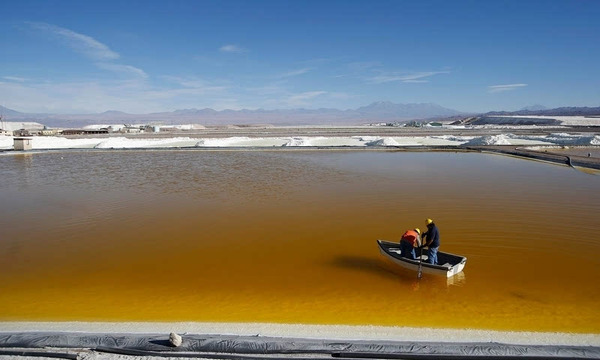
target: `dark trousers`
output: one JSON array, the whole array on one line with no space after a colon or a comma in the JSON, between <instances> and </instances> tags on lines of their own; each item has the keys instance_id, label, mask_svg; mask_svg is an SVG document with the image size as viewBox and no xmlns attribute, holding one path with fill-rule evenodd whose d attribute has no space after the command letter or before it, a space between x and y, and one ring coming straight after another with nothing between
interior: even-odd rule
<instances>
[{"instance_id":1,"label":"dark trousers","mask_svg":"<svg viewBox=\"0 0 600 360\"><path fill-rule=\"evenodd\" d=\"M416 255L414 247L409 242L402 240L401 239L400 245L401 251L401 255L404 257L415 260L416 259Z\"/></svg>"}]
</instances>

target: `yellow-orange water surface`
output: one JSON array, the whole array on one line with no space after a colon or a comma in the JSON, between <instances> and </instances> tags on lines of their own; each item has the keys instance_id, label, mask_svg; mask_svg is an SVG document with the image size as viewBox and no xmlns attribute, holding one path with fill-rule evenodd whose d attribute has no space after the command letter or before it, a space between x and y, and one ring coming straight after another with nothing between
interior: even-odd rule
<instances>
[{"instance_id":1,"label":"yellow-orange water surface","mask_svg":"<svg viewBox=\"0 0 600 360\"><path fill-rule=\"evenodd\" d=\"M424 153L361 151L90 151L0 155L0 321L24 320L277 322L281 323L358 324L600 333L600 176L582 173L567 167L495 155L444 152ZM399 268L379 255L375 239L397 240L407 228L422 227L427 216L434 219L441 231L441 250L467 256L465 272L451 279L427 274L418 282L415 272Z\"/></svg>"}]
</instances>

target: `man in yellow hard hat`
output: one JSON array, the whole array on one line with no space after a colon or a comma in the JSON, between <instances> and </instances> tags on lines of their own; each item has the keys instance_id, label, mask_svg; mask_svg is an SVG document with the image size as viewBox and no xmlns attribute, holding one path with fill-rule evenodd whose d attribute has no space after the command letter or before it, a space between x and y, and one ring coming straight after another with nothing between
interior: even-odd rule
<instances>
[{"instance_id":1,"label":"man in yellow hard hat","mask_svg":"<svg viewBox=\"0 0 600 360\"><path fill-rule=\"evenodd\" d=\"M438 264L437 255L439 248L440 244L440 240L439 231L432 219L427 218L425 222L428 230L423 234L423 239L424 245L422 246L428 247L428 259L427 261L431 264Z\"/></svg>"}]
</instances>

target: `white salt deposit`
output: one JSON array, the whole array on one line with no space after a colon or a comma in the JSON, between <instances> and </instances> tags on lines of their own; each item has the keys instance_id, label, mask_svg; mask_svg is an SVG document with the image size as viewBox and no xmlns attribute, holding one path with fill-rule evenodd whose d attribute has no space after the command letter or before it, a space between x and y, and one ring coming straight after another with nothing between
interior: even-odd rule
<instances>
[{"instance_id":1,"label":"white salt deposit","mask_svg":"<svg viewBox=\"0 0 600 360\"><path fill-rule=\"evenodd\" d=\"M367 142L366 143L367 146L398 146L400 145L397 141L390 137L385 137L387 138L379 138L375 140Z\"/></svg>"},{"instance_id":2,"label":"white salt deposit","mask_svg":"<svg viewBox=\"0 0 600 360\"><path fill-rule=\"evenodd\" d=\"M122 136L95 138L68 138L56 136L35 136L29 137L32 141L32 149L37 150L76 149L125 149L214 147L218 148L239 147L309 147L313 146L340 147L373 147L420 146L501 145L528 146L544 145L553 146L600 146L600 135L592 134L577 135L565 133L556 133L545 136L533 135L515 135L507 132L506 134L479 136L457 136L453 135L435 136L402 136L390 137L380 136L312 137L308 136L294 137L264 137L260 138L242 137L208 138L176 137L145 138ZM13 150L14 136L0 136L0 150Z\"/></svg>"},{"instance_id":3,"label":"white salt deposit","mask_svg":"<svg viewBox=\"0 0 600 360\"><path fill-rule=\"evenodd\" d=\"M573 135L565 133L556 133L551 135L547 137L547 140L552 143L558 145L582 146L593 145L600 145L600 135Z\"/></svg>"},{"instance_id":4,"label":"white salt deposit","mask_svg":"<svg viewBox=\"0 0 600 360\"><path fill-rule=\"evenodd\" d=\"M440 136L433 136L430 138L435 139L441 141L446 141L450 143L454 143L457 142L462 143L466 143L474 138L475 137L469 136L465 136L447 135L444 135Z\"/></svg>"},{"instance_id":5,"label":"white salt deposit","mask_svg":"<svg viewBox=\"0 0 600 360\"><path fill-rule=\"evenodd\" d=\"M0 125L4 130L10 131L14 131L22 129L27 129L40 130L44 128L44 125L36 122L17 122L3 121Z\"/></svg>"},{"instance_id":6,"label":"white salt deposit","mask_svg":"<svg viewBox=\"0 0 600 360\"><path fill-rule=\"evenodd\" d=\"M281 146L292 147L302 147L313 146L312 141L315 138L305 137L294 137L287 139L287 141Z\"/></svg>"},{"instance_id":7,"label":"white salt deposit","mask_svg":"<svg viewBox=\"0 0 600 360\"><path fill-rule=\"evenodd\" d=\"M365 146L365 144L359 140L353 137L315 137L310 140L310 143L314 146L325 146L329 147L331 146L358 147Z\"/></svg>"},{"instance_id":8,"label":"white salt deposit","mask_svg":"<svg viewBox=\"0 0 600 360\"><path fill-rule=\"evenodd\" d=\"M562 125L567 126L600 126L600 117L576 116L560 116L538 115L518 115L514 116L500 116L502 117L525 118L548 119L554 119L560 121Z\"/></svg>"},{"instance_id":9,"label":"white salt deposit","mask_svg":"<svg viewBox=\"0 0 600 360\"><path fill-rule=\"evenodd\" d=\"M250 142L252 138L246 137L230 137L226 138L208 138L197 140L194 146L201 147L227 147L242 146Z\"/></svg>"},{"instance_id":10,"label":"white salt deposit","mask_svg":"<svg viewBox=\"0 0 600 360\"><path fill-rule=\"evenodd\" d=\"M162 148L185 147L195 146L197 139L192 139L188 137L162 138L136 138L132 139L123 137L111 137L113 138L103 139L94 146L94 148L103 149L115 149L138 148Z\"/></svg>"},{"instance_id":11,"label":"white salt deposit","mask_svg":"<svg viewBox=\"0 0 600 360\"><path fill-rule=\"evenodd\" d=\"M513 145L509 140L508 135L487 135L489 136L477 137L465 143L465 145L469 145L473 146L478 145Z\"/></svg>"}]
</instances>

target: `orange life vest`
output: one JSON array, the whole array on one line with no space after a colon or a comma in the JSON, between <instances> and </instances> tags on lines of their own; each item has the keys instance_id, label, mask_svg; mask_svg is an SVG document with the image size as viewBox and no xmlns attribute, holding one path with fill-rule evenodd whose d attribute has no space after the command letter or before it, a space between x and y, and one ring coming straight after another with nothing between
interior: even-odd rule
<instances>
[{"instance_id":1,"label":"orange life vest","mask_svg":"<svg viewBox=\"0 0 600 360\"><path fill-rule=\"evenodd\" d=\"M408 242L414 247L418 246L417 241L419 235L416 231L412 230L407 230L402 236L401 240L404 240Z\"/></svg>"}]
</instances>

